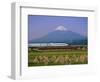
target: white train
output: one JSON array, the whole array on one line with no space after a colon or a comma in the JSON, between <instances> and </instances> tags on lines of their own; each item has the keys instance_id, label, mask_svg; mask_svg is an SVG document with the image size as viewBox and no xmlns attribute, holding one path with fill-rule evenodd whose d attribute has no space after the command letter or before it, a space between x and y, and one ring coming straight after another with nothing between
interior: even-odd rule
<instances>
[{"instance_id":1,"label":"white train","mask_svg":"<svg viewBox=\"0 0 100 82\"><path fill-rule=\"evenodd\" d=\"M42 47L47 46L68 46L68 44L64 43L31 43L27 45L30 47L41 47L44 46Z\"/></svg>"}]
</instances>

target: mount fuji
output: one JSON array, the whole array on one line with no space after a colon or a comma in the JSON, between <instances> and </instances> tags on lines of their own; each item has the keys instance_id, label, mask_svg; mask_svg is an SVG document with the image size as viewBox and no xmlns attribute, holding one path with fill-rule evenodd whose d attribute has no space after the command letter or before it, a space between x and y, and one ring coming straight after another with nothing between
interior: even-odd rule
<instances>
[{"instance_id":1,"label":"mount fuji","mask_svg":"<svg viewBox=\"0 0 100 82\"><path fill-rule=\"evenodd\" d=\"M53 32L51 32L44 36L40 38L29 41L29 43L65 43L73 45L86 45L87 43L87 37L79 34L75 32L73 32L69 30L62 26L58 26Z\"/></svg>"}]
</instances>

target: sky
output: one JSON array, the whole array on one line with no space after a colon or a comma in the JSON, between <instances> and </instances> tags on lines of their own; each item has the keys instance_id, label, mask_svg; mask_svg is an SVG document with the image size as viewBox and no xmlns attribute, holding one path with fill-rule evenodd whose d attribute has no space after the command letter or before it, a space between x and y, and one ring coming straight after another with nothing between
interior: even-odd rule
<instances>
[{"instance_id":1,"label":"sky","mask_svg":"<svg viewBox=\"0 0 100 82\"><path fill-rule=\"evenodd\" d=\"M74 17L68 16L49 16L43 15L45 16L41 15L28 15L28 41L32 40L45 36L47 34L56 30L65 31L69 31L67 30L72 31L78 33L84 36L87 36L88 22L88 18L86 17L76 17L72 16Z\"/></svg>"}]
</instances>

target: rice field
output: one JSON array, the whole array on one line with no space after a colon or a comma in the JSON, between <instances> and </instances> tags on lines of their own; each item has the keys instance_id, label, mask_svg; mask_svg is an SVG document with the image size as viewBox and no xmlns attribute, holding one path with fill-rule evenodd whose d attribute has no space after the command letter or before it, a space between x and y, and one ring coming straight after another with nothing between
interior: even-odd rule
<instances>
[{"instance_id":1,"label":"rice field","mask_svg":"<svg viewBox=\"0 0 100 82\"><path fill-rule=\"evenodd\" d=\"M28 52L28 66L43 66L58 65L67 65L82 64L87 64L88 63L88 59L87 50L57 50L55 51L47 50L48 51L44 50L36 51L38 50L31 50L29 51Z\"/></svg>"}]
</instances>

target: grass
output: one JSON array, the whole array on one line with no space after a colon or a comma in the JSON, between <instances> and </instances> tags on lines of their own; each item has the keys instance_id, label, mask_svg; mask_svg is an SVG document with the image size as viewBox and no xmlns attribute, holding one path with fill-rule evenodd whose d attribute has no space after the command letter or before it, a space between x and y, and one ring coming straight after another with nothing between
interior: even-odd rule
<instances>
[{"instance_id":1,"label":"grass","mask_svg":"<svg viewBox=\"0 0 100 82\"><path fill-rule=\"evenodd\" d=\"M28 54L28 66L42 66L57 65L63 65L78 64L87 64L88 62L87 51L85 50L74 50L66 51L68 50L65 51L61 50L63 51L56 50L58 51L45 51L41 50L43 51L29 51Z\"/></svg>"}]
</instances>

